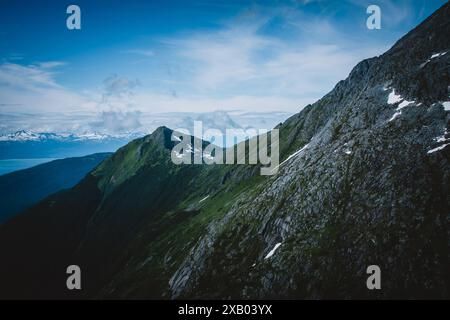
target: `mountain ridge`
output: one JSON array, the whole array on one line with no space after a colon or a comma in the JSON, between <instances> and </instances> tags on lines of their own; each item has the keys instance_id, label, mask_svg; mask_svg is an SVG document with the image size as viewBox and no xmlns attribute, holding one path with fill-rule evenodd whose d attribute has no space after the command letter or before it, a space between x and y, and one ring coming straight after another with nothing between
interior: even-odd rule
<instances>
[{"instance_id":1,"label":"mountain ridge","mask_svg":"<svg viewBox=\"0 0 450 320\"><path fill-rule=\"evenodd\" d=\"M68 158L55 160L25 169L16 171L0 176L0 223L42 200L46 197L61 190L72 187L83 178L83 176L89 172L102 161L112 154L110 153L100 153L77 158Z\"/></svg>"},{"instance_id":2,"label":"mountain ridge","mask_svg":"<svg viewBox=\"0 0 450 320\"><path fill-rule=\"evenodd\" d=\"M430 59L439 50L450 50L449 26L450 7L447 3L383 55L360 62L345 80L339 82L331 92L276 127L280 130L280 168L275 176L259 176L258 165L175 166L170 160L170 129L162 127L150 135L133 141L119 150L72 189L51 197L0 228L0 252L9 259L0 268L3 286L0 295L8 297L73 298L266 298L289 299L310 298L449 298L450 275L448 271L450 235L450 148L446 147L450 118L443 103L449 96L450 55L446 54ZM76 262L82 267L85 284L83 292L69 292L65 287L65 267ZM369 291L366 287L366 267L375 264L382 269L382 291ZM39 261L31 271L26 268L28 259ZM14 247L5 246L13 240Z\"/></svg>"},{"instance_id":3,"label":"mountain ridge","mask_svg":"<svg viewBox=\"0 0 450 320\"><path fill-rule=\"evenodd\" d=\"M96 132L86 132L82 134L67 133L41 132L37 132L25 130L19 130L15 132L7 134L0 135L0 142L8 142L31 141L39 141L48 140L65 141L96 140L115 139L119 138L121 139L125 138L130 139L137 138L146 134L142 133L128 133L115 135L103 134Z\"/></svg>"}]
</instances>

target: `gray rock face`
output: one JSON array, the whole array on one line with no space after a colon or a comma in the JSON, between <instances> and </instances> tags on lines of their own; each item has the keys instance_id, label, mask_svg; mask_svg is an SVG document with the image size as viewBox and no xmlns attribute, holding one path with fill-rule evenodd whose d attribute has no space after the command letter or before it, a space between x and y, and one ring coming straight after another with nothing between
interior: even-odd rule
<instances>
[{"instance_id":1,"label":"gray rock face","mask_svg":"<svg viewBox=\"0 0 450 320\"><path fill-rule=\"evenodd\" d=\"M449 297L450 283L450 166L449 125L450 115L441 104L450 99L450 6L446 5L402 39L384 55L364 61L357 65L346 80L338 83L333 91L279 126L284 143L282 149L284 158L307 145L303 151L282 165L278 173L247 193L240 195L222 220L213 223L168 282L172 298L368 298L374 297L397 298ZM369 291L366 287L366 267L378 264L382 271L382 291Z\"/></svg>"},{"instance_id":2,"label":"gray rock face","mask_svg":"<svg viewBox=\"0 0 450 320\"><path fill-rule=\"evenodd\" d=\"M52 196L0 227L0 297L19 298L295 298L450 298L450 112L445 110L450 102L450 4L448 3L381 56L363 61L326 96L279 125L281 163L277 175L261 177L258 165L176 165L169 159L173 143L170 129L161 127L151 135L130 142L89 174L74 188ZM75 263L83 266L83 290L76 293L66 290L66 266ZM368 290L366 285L368 265L378 265L381 269L381 290Z\"/></svg>"}]
</instances>

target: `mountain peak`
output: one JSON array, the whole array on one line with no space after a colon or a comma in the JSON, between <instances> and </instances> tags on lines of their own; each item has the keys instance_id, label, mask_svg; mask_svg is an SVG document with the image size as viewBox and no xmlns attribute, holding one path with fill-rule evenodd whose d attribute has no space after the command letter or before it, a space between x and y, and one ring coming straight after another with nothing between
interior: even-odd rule
<instances>
[{"instance_id":1,"label":"mountain peak","mask_svg":"<svg viewBox=\"0 0 450 320\"><path fill-rule=\"evenodd\" d=\"M431 16L397 42L392 48L382 55L364 60L357 64L352 70L348 78L339 82L333 91L326 96L332 98L340 100L350 96L354 90L364 90L369 87L375 87L379 86L389 88L409 101L415 101L419 103L431 104L449 100L450 75L447 67L450 62L450 39L449 35L450 29L450 3L446 3Z\"/></svg>"},{"instance_id":2,"label":"mountain peak","mask_svg":"<svg viewBox=\"0 0 450 320\"><path fill-rule=\"evenodd\" d=\"M172 148L173 144L171 138L173 130L170 129L165 126L161 126L156 129L149 135L145 138L151 140L159 144L164 145L164 147L169 149Z\"/></svg>"},{"instance_id":3,"label":"mountain peak","mask_svg":"<svg viewBox=\"0 0 450 320\"><path fill-rule=\"evenodd\" d=\"M446 2L442 7L435 12L414 29L409 32L394 45L385 55L389 56L401 54L405 54L404 58L420 59L424 59L429 57L433 54L448 50L450 47L450 38L448 32L450 29L450 2Z\"/></svg>"}]
</instances>

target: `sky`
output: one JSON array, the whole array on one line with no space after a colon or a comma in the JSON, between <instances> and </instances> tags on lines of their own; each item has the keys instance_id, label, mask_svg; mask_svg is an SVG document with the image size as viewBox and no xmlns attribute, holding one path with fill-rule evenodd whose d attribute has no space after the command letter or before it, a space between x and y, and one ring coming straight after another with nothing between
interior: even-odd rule
<instances>
[{"instance_id":1,"label":"sky","mask_svg":"<svg viewBox=\"0 0 450 320\"><path fill-rule=\"evenodd\" d=\"M241 1L233 0L186 0L142 1L92 0L50 1L0 0L0 134L22 129L44 132L82 132L97 131L111 134L132 131L152 131L159 114L206 113L221 110L234 114L294 114L331 90L338 81L344 79L359 61L381 54L390 48L396 41L444 4L445 0L287 0ZM69 30L66 25L66 9L73 3L81 8L81 30ZM381 30L370 30L366 27L367 7L373 3L381 8Z\"/></svg>"}]
</instances>

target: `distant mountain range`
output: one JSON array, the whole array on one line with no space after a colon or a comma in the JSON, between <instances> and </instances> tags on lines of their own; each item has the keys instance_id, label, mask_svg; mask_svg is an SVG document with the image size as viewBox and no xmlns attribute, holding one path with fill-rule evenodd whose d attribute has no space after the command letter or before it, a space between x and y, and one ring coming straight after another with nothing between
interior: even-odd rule
<instances>
[{"instance_id":1,"label":"distant mountain range","mask_svg":"<svg viewBox=\"0 0 450 320\"><path fill-rule=\"evenodd\" d=\"M0 159L20 159L43 158L56 158L77 157L95 153L108 152L113 152L130 141L136 138L144 135L144 133L131 133L115 135L100 134L95 132L79 134L41 133L23 130L8 134L0 135Z\"/></svg>"},{"instance_id":2,"label":"distant mountain range","mask_svg":"<svg viewBox=\"0 0 450 320\"><path fill-rule=\"evenodd\" d=\"M35 204L51 194L67 188L73 187L77 183L90 171L106 158L112 153L101 153L82 157L69 158L57 160L46 163L0 176L0 224L14 215Z\"/></svg>"},{"instance_id":3,"label":"distant mountain range","mask_svg":"<svg viewBox=\"0 0 450 320\"><path fill-rule=\"evenodd\" d=\"M67 142L80 141L93 141L116 140L131 140L139 137L145 135L145 133L129 133L113 135L103 134L95 132L86 133L82 134L62 134L47 132L43 133L39 133L25 130L20 130L13 133L0 135L0 142L16 142L39 141L41 142L46 141L63 141Z\"/></svg>"},{"instance_id":4,"label":"distant mountain range","mask_svg":"<svg viewBox=\"0 0 450 320\"><path fill-rule=\"evenodd\" d=\"M112 152L134 139L144 136L147 132L133 132L114 134L115 135L96 132L87 132L79 134L71 133L36 132L25 130L19 130L15 132L0 135L0 159L58 158L75 157L102 152ZM163 123L175 129L184 128L193 131L194 121L202 121L204 131L210 129L217 129L225 133L225 129L245 129L252 128L269 130L287 118L290 114L283 112L249 113L244 113L237 111L215 111L203 113L183 112L160 113L151 115L146 120L150 125L148 132L153 131Z\"/></svg>"}]
</instances>

